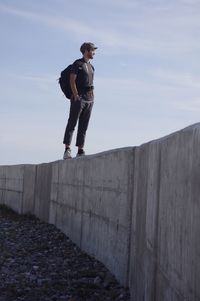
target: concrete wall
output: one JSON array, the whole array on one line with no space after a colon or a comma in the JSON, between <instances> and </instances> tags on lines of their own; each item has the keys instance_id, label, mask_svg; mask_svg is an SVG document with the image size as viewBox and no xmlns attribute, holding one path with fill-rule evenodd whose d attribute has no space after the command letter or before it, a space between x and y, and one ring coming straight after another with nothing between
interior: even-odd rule
<instances>
[{"instance_id":1,"label":"concrete wall","mask_svg":"<svg viewBox=\"0 0 200 301\"><path fill-rule=\"evenodd\" d=\"M200 125L198 124L159 140L154 141L137 148L135 155L134 189L131 239L130 276L130 285L132 293L137 300L178 300L200 300L200 205Z\"/></svg>"},{"instance_id":2,"label":"concrete wall","mask_svg":"<svg viewBox=\"0 0 200 301\"><path fill-rule=\"evenodd\" d=\"M52 186L50 208L50 218L49 222L54 224L73 240L76 244L89 253L92 254L105 264L117 277L124 285L128 284L128 256L130 240L131 207L132 199L133 163L133 148L127 148L108 152L93 156L88 156L84 158L79 158L65 162L61 161L53 163Z\"/></svg>"},{"instance_id":3,"label":"concrete wall","mask_svg":"<svg viewBox=\"0 0 200 301\"><path fill-rule=\"evenodd\" d=\"M199 153L200 145L200 124L197 124L158 140L152 141L139 147L124 148L66 161L58 161L46 164L32 165L0 166L0 203L5 204L20 213L30 212L47 222L54 224L73 240L77 245L104 263L123 285L130 287L133 301L177 301L181 300L194 301L200 300L200 157Z\"/></svg>"}]
</instances>

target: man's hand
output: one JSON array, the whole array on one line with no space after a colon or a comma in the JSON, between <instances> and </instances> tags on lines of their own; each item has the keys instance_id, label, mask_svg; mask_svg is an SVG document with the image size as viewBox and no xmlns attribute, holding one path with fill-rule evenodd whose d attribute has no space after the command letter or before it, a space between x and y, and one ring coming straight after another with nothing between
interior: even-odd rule
<instances>
[{"instance_id":1,"label":"man's hand","mask_svg":"<svg viewBox=\"0 0 200 301\"><path fill-rule=\"evenodd\" d=\"M78 94L74 94L76 95L73 95L73 100L76 101L80 100L80 96Z\"/></svg>"}]
</instances>

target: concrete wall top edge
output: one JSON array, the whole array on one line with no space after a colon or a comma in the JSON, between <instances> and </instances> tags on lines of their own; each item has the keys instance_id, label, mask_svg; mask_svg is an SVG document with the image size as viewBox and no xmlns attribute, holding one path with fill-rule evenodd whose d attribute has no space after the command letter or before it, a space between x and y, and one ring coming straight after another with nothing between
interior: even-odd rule
<instances>
[{"instance_id":1,"label":"concrete wall top edge","mask_svg":"<svg viewBox=\"0 0 200 301\"><path fill-rule=\"evenodd\" d=\"M7 165L0 165L2 167L6 167L4 168L8 167L12 167L10 166L15 167L22 167L27 166L25 167L30 166L35 166L38 164L29 164L23 163L25 164L17 164L11 165L13 164Z\"/></svg>"},{"instance_id":2,"label":"concrete wall top edge","mask_svg":"<svg viewBox=\"0 0 200 301\"><path fill-rule=\"evenodd\" d=\"M159 143L181 132L192 131L196 130L200 130L200 123L195 123L195 124L188 126L180 130L178 130L163 137L149 141L137 146L131 146L113 149L100 152L95 154L87 155L85 157L79 158L73 158L73 160L91 159L103 156L107 154L111 154L117 152L129 151L140 148L141 147L148 144ZM53 163L63 162L63 160L56 160L54 161L41 163L35 164L24 164L6 165L1 165L1 167L18 166L32 166L45 165Z\"/></svg>"},{"instance_id":3,"label":"concrete wall top edge","mask_svg":"<svg viewBox=\"0 0 200 301\"><path fill-rule=\"evenodd\" d=\"M85 159L83 160L97 158L108 154L112 154L116 152L132 151L137 147L133 146L128 146L130 147L118 148L114 149L101 152L94 154L83 156L85 157L74 158L71 160L69 161L80 160ZM55 160L57 161L48 162L51 163L56 163L63 162L63 160ZM49 164L47 163L41 163L44 164ZM67 160L64 162L68 162ZM38 165L40 165L39 163Z\"/></svg>"},{"instance_id":4,"label":"concrete wall top edge","mask_svg":"<svg viewBox=\"0 0 200 301\"><path fill-rule=\"evenodd\" d=\"M95 158L103 156L107 154L112 154L116 152L132 151L133 150L137 147L134 146L127 146L129 147L118 148L105 151L89 155L84 156L86 157L73 158L72 160L89 159ZM15 167L34 166L38 166L52 164L56 164L64 161L61 159L57 160L48 162L44 162L35 164L25 164L4 165L0 165L2 167Z\"/></svg>"},{"instance_id":5,"label":"concrete wall top edge","mask_svg":"<svg viewBox=\"0 0 200 301\"><path fill-rule=\"evenodd\" d=\"M149 141L140 145L134 148L139 148L149 144L153 144L162 142L174 136L183 132L188 132L192 131L191 132L195 130L200 130L200 123L195 123L195 124L188 126L184 128L171 133L163 137Z\"/></svg>"}]
</instances>

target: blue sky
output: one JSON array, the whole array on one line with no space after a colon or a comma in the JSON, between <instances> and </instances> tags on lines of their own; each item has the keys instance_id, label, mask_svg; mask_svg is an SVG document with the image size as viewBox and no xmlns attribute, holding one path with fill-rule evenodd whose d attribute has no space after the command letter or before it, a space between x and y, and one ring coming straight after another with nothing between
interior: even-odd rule
<instances>
[{"instance_id":1,"label":"blue sky","mask_svg":"<svg viewBox=\"0 0 200 301\"><path fill-rule=\"evenodd\" d=\"M163 136L199 121L200 103L200 0L110 0L45 0L41 1L25 0L0 0L0 37L1 41L0 70L1 87L0 92L0 164L37 163L53 161L62 158L64 147L62 143L69 110L69 103L63 96L56 81L62 69L81 56L79 49L83 41L91 41L99 47L93 61L95 68L95 104L87 135L85 149L87 153L91 154L115 148L138 145ZM76 155L75 141L76 131L72 143L72 153Z\"/></svg>"}]
</instances>

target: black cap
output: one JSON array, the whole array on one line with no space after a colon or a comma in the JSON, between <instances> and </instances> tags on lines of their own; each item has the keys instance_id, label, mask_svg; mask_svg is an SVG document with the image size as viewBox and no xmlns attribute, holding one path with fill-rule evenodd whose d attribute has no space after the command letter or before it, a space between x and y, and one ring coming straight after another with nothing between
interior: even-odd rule
<instances>
[{"instance_id":1,"label":"black cap","mask_svg":"<svg viewBox=\"0 0 200 301\"><path fill-rule=\"evenodd\" d=\"M88 51L93 50L95 50L99 47L96 47L93 43L89 42L86 42L82 44L80 48L81 53L84 54L84 53L87 49Z\"/></svg>"}]
</instances>

